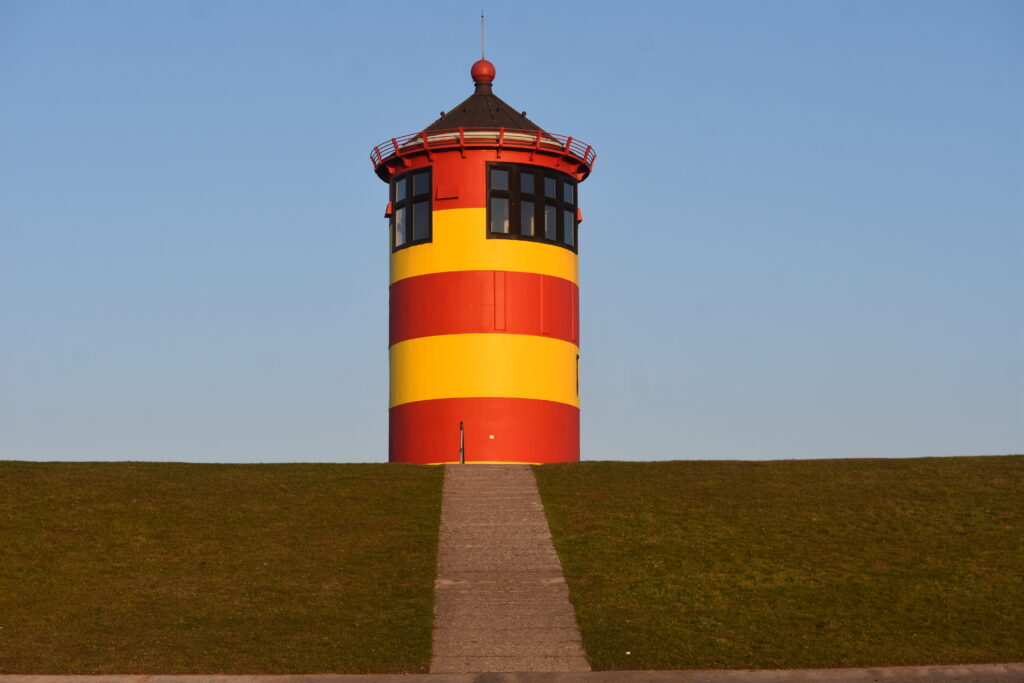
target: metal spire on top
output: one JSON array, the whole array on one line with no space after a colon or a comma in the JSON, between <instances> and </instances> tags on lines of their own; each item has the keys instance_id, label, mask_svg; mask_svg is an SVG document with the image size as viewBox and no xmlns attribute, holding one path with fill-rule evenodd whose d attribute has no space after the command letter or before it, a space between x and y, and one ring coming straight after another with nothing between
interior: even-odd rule
<instances>
[{"instance_id":1,"label":"metal spire on top","mask_svg":"<svg viewBox=\"0 0 1024 683\"><path fill-rule=\"evenodd\" d=\"M484 12L482 8L481 13L481 59L485 59L484 52L484 44L485 46L484 37Z\"/></svg>"}]
</instances>

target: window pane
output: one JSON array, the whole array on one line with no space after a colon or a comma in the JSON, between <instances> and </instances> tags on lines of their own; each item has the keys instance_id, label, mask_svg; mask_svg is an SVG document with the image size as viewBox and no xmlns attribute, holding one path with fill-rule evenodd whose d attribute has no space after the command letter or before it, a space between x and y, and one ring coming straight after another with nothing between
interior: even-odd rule
<instances>
[{"instance_id":1,"label":"window pane","mask_svg":"<svg viewBox=\"0 0 1024 683\"><path fill-rule=\"evenodd\" d=\"M413 195L429 194L430 190L430 176L429 172L421 172L413 174Z\"/></svg>"},{"instance_id":2,"label":"window pane","mask_svg":"<svg viewBox=\"0 0 1024 683\"><path fill-rule=\"evenodd\" d=\"M521 203L520 230L520 235L535 237L535 217L534 204L532 201L524 200Z\"/></svg>"},{"instance_id":3,"label":"window pane","mask_svg":"<svg viewBox=\"0 0 1024 683\"><path fill-rule=\"evenodd\" d=\"M556 189L556 182L554 178L546 177L544 179L544 188L545 196L551 198L557 198Z\"/></svg>"},{"instance_id":4,"label":"window pane","mask_svg":"<svg viewBox=\"0 0 1024 683\"><path fill-rule=\"evenodd\" d=\"M421 201L413 204L412 219L412 241L418 241L428 239L430 235L430 201Z\"/></svg>"},{"instance_id":5,"label":"window pane","mask_svg":"<svg viewBox=\"0 0 1024 683\"><path fill-rule=\"evenodd\" d=\"M403 246L406 242L406 207L400 207L395 212L395 224L394 246L397 247Z\"/></svg>"},{"instance_id":6,"label":"window pane","mask_svg":"<svg viewBox=\"0 0 1024 683\"><path fill-rule=\"evenodd\" d=\"M572 211L568 210L563 210L563 236L565 244L572 246L574 245L574 217Z\"/></svg>"},{"instance_id":7,"label":"window pane","mask_svg":"<svg viewBox=\"0 0 1024 683\"><path fill-rule=\"evenodd\" d=\"M534 194L535 189L534 182L534 176L532 173L522 172L520 174L520 189L521 193Z\"/></svg>"},{"instance_id":8,"label":"window pane","mask_svg":"<svg viewBox=\"0 0 1024 683\"><path fill-rule=\"evenodd\" d=\"M572 204L574 201L574 184L567 182L563 186L563 200L567 203Z\"/></svg>"},{"instance_id":9,"label":"window pane","mask_svg":"<svg viewBox=\"0 0 1024 683\"><path fill-rule=\"evenodd\" d=\"M493 197L490 200L490 232L509 234L509 199Z\"/></svg>"},{"instance_id":10,"label":"window pane","mask_svg":"<svg viewBox=\"0 0 1024 683\"><path fill-rule=\"evenodd\" d=\"M509 188L509 173L507 170L492 168L490 174L491 190L502 190L507 191Z\"/></svg>"},{"instance_id":11,"label":"window pane","mask_svg":"<svg viewBox=\"0 0 1024 683\"><path fill-rule=\"evenodd\" d=\"M396 190L395 199L398 203L406 199L407 179L406 177L402 177L396 181L395 186Z\"/></svg>"},{"instance_id":12,"label":"window pane","mask_svg":"<svg viewBox=\"0 0 1024 683\"><path fill-rule=\"evenodd\" d=\"M556 207L545 205L545 238L552 241L557 239L557 214Z\"/></svg>"}]
</instances>

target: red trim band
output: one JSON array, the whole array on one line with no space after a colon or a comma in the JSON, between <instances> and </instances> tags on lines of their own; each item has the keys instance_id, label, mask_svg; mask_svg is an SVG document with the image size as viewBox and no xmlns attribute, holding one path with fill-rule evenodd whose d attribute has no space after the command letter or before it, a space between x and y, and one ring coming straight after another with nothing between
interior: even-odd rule
<instances>
[{"instance_id":1,"label":"red trim band","mask_svg":"<svg viewBox=\"0 0 1024 683\"><path fill-rule=\"evenodd\" d=\"M548 401L513 398L459 398L422 401L394 406L389 413L389 461L419 464L434 464L459 461L459 421L464 424L466 462L486 462L537 463L574 462L579 460L579 409L569 405Z\"/></svg>"},{"instance_id":2,"label":"red trim band","mask_svg":"<svg viewBox=\"0 0 1024 683\"><path fill-rule=\"evenodd\" d=\"M397 158L394 173L401 173L430 166L434 169L435 189L433 211L460 208L485 208L487 204L487 189L486 164L491 161L520 164L528 164L558 171L574 177L581 182L578 163L570 158L540 154L534 155L527 151L512 149L483 149L465 150L464 155L456 149L434 152L431 159L424 155Z\"/></svg>"},{"instance_id":3,"label":"red trim band","mask_svg":"<svg viewBox=\"0 0 1024 683\"><path fill-rule=\"evenodd\" d=\"M578 287L568 280L543 274L506 271L475 270L435 273L406 278L393 283L390 288L390 344L420 337L447 334L482 333L506 333L553 337L579 345Z\"/></svg>"}]
</instances>

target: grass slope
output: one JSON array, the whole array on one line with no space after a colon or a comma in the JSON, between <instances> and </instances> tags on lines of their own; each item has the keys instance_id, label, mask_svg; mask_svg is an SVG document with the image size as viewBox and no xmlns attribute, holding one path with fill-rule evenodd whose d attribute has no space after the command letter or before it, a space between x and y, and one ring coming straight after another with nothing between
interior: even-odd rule
<instances>
[{"instance_id":1,"label":"grass slope","mask_svg":"<svg viewBox=\"0 0 1024 683\"><path fill-rule=\"evenodd\" d=\"M1024 456L1009 457L751 462L578 463L535 468L553 535L562 560L590 660L597 669L762 668L1024 661Z\"/></svg>"},{"instance_id":2,"label":"grass slope","mask_svg":"<svg viewBox=\"0 0 1024 683\"><path fill-rule=\"evenodd\" d=\"M395 465L207 465L148 463L46 463L0 462L0 673L186 673L389 672L421 670L428 665L442 469Z\"/></svg>"}]
</instances>

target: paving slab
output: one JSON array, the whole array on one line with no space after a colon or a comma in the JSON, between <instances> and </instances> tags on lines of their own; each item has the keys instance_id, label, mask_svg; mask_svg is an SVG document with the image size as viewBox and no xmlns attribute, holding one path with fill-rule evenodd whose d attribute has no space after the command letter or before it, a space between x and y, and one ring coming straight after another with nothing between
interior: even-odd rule
<instances>
[{"instance_id":1,"label":"paving slab","mask_svg":"<svg viewBox=\"0 0 1024 683\"><path fill-rule=\"evenodd\" d=\"M460 616L460 631L465 630L484 629L493 628L496 622L500 623L502 629L517 630L521 632L534 632L538 629L555 628L570 628L578 630L578 626L574 615L552 615L544 613L523 614L511 611L504 619L496 620L494 616L468 611ZM453 639L458 636L458 631L452 634Z\"/></svg>"},{"instance_id":2,"label":"paving slab","mask_svg":"<svg viewBox=\"0 0 1024 683\"><path fill-rule=\"evenodd\" d=\"M589 672L562 569L552 541L532 469L525 465L446 465L445 472L435 593L432 673L545 672Z\"/></svg>"}]
</instances>

